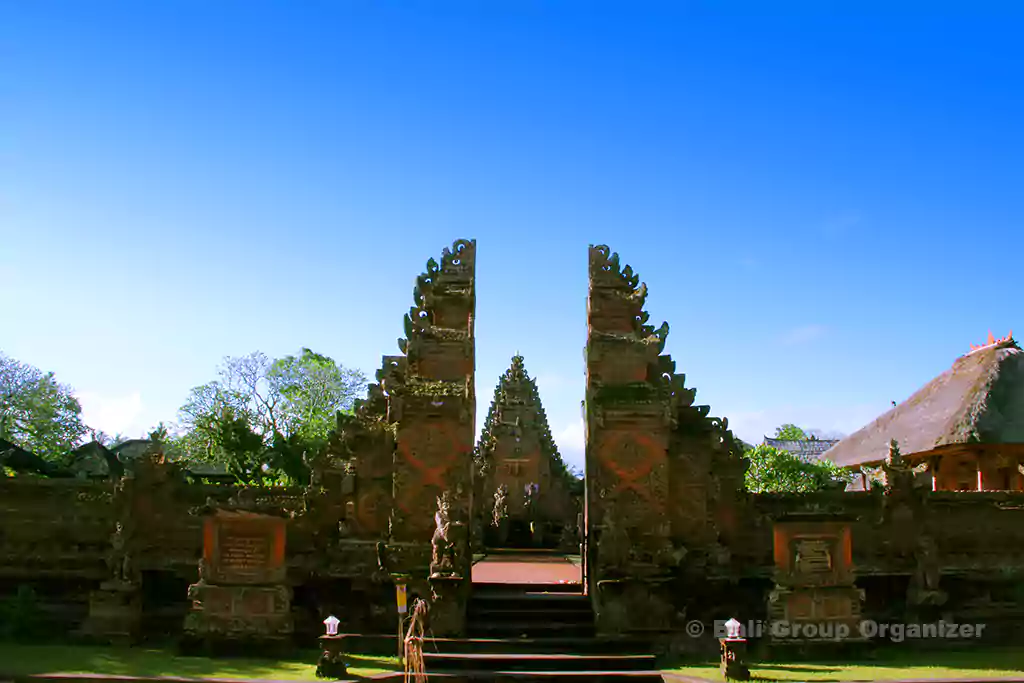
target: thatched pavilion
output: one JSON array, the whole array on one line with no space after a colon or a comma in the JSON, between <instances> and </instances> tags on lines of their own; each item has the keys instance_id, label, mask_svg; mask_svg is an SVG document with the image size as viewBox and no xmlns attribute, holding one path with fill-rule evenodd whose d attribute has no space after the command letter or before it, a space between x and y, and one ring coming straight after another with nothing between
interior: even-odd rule
<instances>
[{"instance_id":1,"label":"thatched pavilion","mask_svg":"<svg viewBox=\"0 0 1024 683\"><path fill-rule=\"evenodd\" d=\"M868 486L865 470L880 466L887 453L890 440L896 440L904 458L916 467L934 490L1024 490L1024 353L1011 334L1001 340L990 336L987 344L972 347L969 353L957 359L951 368L927 384L908 399L831 448L824 456L839 465L862 472L857 488Z\"/></svg>"}]
</instances>

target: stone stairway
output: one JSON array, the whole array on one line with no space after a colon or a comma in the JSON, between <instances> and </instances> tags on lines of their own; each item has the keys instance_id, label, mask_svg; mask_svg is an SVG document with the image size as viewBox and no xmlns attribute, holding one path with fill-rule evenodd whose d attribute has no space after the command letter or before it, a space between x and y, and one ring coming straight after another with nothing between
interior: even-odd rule
<instances>
[{"instance_id":1,"label":"stone stairway","mask_svg":"<svg viewBox=\"0 0 1024 683\"><path fill-rule=\"evenodd\" d=\"M593 612L588 597L582 594L579 584L474 584L467 615L467 639L432 639L425 643L424 658L428 675L454 679L529 681L562 680L615 681L661 681L654 658L644 643L633 640L600 638L595 635Z\"/></svg>"}]
</instances>

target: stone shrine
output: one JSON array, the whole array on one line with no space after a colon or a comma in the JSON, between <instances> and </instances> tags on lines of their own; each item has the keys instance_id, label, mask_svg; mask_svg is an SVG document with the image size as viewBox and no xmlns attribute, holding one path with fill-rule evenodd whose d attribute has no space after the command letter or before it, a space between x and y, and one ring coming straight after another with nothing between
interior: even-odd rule
<instances>
[{"instance_id":1,"label":"stone shrine","mask_svg":"<svg viewBox=\"0 0 1024 683\"><path fill-rule=\"evenodd\" d=\"M858 639L864 591L856 587L852 555L851 524L830 517L825 519L789 519L774 523L775 589L769 593L769 619L773 622L786 625L784 629L770 629L773 640L832 640L845 633L845 640ZM810 625L818 635L810 638L807 632L794 631L800 625Z\"/></svg>"},{"instance_id":2,"label":"stone shrine","mask_svg":"<svg viewBox=\"0 0 1024 683\"><path fill-rule=\"evenodd\" d=\"M568 470L553 439L535 381L526 371L523 356L516 355L498 383L476 451L474 499L476 503L475 519L482 538L475 539L476 544L492 547L556 547L563 542L563 527L570 525L570 539L565 550L574 553L578 551L579 540L576 519L582 508L582 485Z\"/></svg>"},{"instance_id":3,"label":"stone shrine","mask_svg":"<svg viewBox=\"0 0 1024 683\"><path fill-rule=\"evenodd\" d=\"M286 518L247 511L218 508L205 518L203 532L203 555L199 565L199 581L189 587L188 596L193 603L184 623L187 636L203 640L224 638L248 640L280 640L292 634L291 590L286 581Z\"/></svg>"}]
</instances>

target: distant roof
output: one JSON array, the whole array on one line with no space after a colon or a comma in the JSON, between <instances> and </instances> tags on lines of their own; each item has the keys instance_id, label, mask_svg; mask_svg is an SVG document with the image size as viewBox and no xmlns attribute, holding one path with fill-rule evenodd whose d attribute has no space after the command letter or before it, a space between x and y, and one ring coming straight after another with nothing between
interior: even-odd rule
<instances>
[{"instance_id":1,"label":"distant roof","mask_svg":"<svg viewBox=\"0 0 1024 683\"><path fill-rule=\"evenodd\" d=\"M808 461L820 459L824 454L838 442L838 440L829 440L807 439L795 440L773 439L768 437L764 437L764 445L770 446L780 450L784 450L796 456L802 460Z\"/></svg>"},{"instance_id":2,"label":"distant roof","mask_svg":"<svg viewBox=\"0 0 1024 683\"><path fill-rule=\"evenodd\" d=\"M115 453L107 448L100 442L94 440L71 451L68 456L69 468L77 474L96 476L103 476L118 479L124 474L124 466L118 459Z\"/></svg>"},{"instance_id":3,"label":"distant roof","mask_svg":"<svg viewBox=\"0 0 1024 683\"><path fill-rule=\"evenodd\" d=\"M889 440L896 439L903 455L926 452L941 446L964 443L1024 443L1024 353L1011 336L995 341L990 334L989 343L978 347L956 360L951 368L931 381L905 401L882 415L870 424L839 442L824 456L841 466L853 466L883 460L888 451Z\"/></svg>"}]
</instances>

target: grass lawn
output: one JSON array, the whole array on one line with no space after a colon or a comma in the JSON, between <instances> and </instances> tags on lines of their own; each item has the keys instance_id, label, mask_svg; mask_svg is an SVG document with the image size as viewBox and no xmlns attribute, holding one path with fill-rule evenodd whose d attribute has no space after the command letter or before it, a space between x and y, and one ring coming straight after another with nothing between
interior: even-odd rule
<instances>
[{"instance_id":1,"label":"grass lawn","mask_svg":"<svg viewBox=\"0 0 1024 683\"><path fill-rule=\"evenodd\" d=\"M862 663L840 662L753 662L751 666L752 679L767 681L803 681L814 682L837 681L865 681L911 679L1024 678L1024 648L1020 647L988 648L925 651L889 650L879 652L875 658ZM674 668L670 672L709 680L722 681L716 661L712 664Z\"/></svg>"},{"instance_id":2,"label":"grass lawn","mask_svg":"<svg viewBox=\"0 0 1024 683\"><path fill-rule=\"evenodd\" d=\"M167 650L140 647L131 648L43 645L39 646L0 644L0 675L18 675L64 673L89 673L151 677L164 676L195 678L263 679L289 681L314 681L316 663L320 655L319 651L310 651L297 656L294 660L267 660L236 658L183 657ZM363 677L396 670L398 666L396 657L373 657L354 655L348 657L350 674L354 677Z\"/></svg>"}]
</instances>

